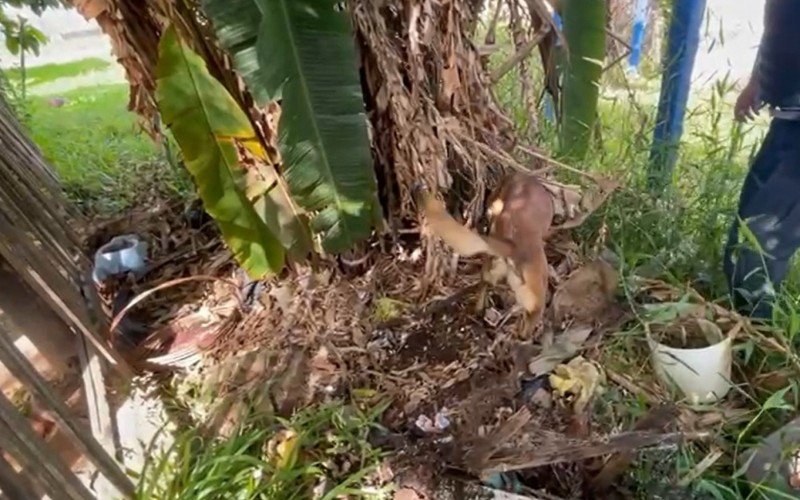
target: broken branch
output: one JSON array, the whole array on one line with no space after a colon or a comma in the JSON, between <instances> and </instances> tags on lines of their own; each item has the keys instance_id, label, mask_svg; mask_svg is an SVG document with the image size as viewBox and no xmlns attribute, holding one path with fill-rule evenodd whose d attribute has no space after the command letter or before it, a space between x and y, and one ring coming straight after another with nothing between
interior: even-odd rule
<instances>
[{"instance_id":1,"label":"broken branch","mask_svg":"<svg viewBox=\"0 0 800 500\"><path fill-rule=\"evenodd\" d=\"M496 84L500 80L512 69L531 54L534 48L546 37L550 30L549 26L536 33L536 34L532 39L525 43L508 59L504 62L492 73L490 78L492 84Z\"/></svg>"},{"instance_id":2,"label":"broken branch","mask_svg":"<svg viewBox=\"0 0 800 500\"><path fill-rule=\"evenodd\" d=\"M496 473L527 469L567 462L571 463L601 456L649 447L656 445L662 446L675 444L686 441L707 439L712 434L708 432L686 433L682 432L664 433L657 433L636 431L619 434L602 441L578 441L565 439L536 448L522 455L490 459L480 473L482 477Z\"/></svg>"}]
</instances>

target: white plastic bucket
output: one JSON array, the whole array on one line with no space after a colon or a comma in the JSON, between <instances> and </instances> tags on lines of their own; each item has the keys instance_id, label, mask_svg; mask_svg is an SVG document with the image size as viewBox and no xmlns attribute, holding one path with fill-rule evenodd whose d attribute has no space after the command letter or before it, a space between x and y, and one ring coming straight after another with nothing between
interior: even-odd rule
<instances>
[{"instance_id":1,"label":"white plastic bucket","mask_svg":"<svg viewBox=\"0 0 800 500\"><path fill-rule=\"evenodd\" d=\"M676 348L665 345L654 340L649 327L647 329L647 338L651 351L651 360L656 374L661 381L671 387L676 387L687 399L690 404L707 404L716 402L727 394L732 386L730 381L732 361L732 338L724 336L717 325L704 319L694 319L707 338L719 339L707 347L695 348Z\"/></svg>"}]
</instances>

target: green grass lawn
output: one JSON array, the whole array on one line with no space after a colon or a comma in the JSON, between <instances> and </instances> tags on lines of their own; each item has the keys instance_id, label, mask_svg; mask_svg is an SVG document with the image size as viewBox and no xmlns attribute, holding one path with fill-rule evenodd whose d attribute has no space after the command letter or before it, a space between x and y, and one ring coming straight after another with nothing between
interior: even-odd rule
<instances>
[{"instance_id":1,"label":"green grass lawn","mask_svg":"<svg viewBox=\"0 0 800 500\"><path fill-rule=\"evenodd\" d=\"M129 200L129 192L134 186L141 185L141 169L148 165L161 161L157 146L148 136L139 130L137 116L127 110L128 88L124 83L76 89L59 95L67 101L62 107L56 107L50 104L51 97L30 96L24 105L25 121L33 139L41 149L47 159L56 169L71 197L85 206L97 207L106 210L117 210L123 208Z\"/></svg>"},{"instance_id":2,"label":"green grass lawn","mask_svg":"<svg viewBox=\"0 0 800 500\"><path fill-rule=\"evenodd\" d=\"M184 186L172 185L173 181L181 184L185 181L170 168L159 148L140 128L138 115L128 111L129 87L124 81L117 83L119 76L107 76L114 63L97 58L89 58L68 63L50 64L29 68L26 73L27 96L23 101L20 90L21 71L17 68L3 70L8 86L7 97L16 107L32 138L56 170L69 196L84 209L89 211L112 212L123 210L134 200L136 190L145 188L156 179L169 189L183 190Z\"/></svg>"},{"instance_id":3,"label":"green grass lawn","mask_svg":"<svg viewBox=\"0 0 800 500\"><path fill-rule=\"evenodd\" d=\"M112 63L98 58L89 58L81 60L67 63L57 63L47 64L26 69L26 81L28 86L31 86L57 80L61 78L77 76L97 71L101 71L111 67ZM14 83L21 81L22 71L18 68L11 68L5 71L7 77Z\"/></svg>"}]
</instances>

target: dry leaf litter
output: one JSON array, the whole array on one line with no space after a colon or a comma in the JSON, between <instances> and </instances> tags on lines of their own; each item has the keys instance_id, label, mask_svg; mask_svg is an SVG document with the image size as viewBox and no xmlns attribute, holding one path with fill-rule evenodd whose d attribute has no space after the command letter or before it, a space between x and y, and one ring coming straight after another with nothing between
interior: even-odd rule
<instances>
[{"instance_id":1,"label":"dry leaf litter","mask_svg":"<svg viewBox=\"0 0 800 500\"><path fill-rule=\"evenodd\" d=\"M576 253L567 233L556 234L548 250L552 271L552 304L534 343L518 336L523 319L507 289L492 290L486 310L476 312L481 258L459 260L456 271L431 287L423 284L426 266L418 239L374 243L356 265L341 260L323 262L316 271L296 264L277 278L251 283L232 261L213 225L198 207L155 196L123 218L96 222L86 247L89 252L114 235L135 232L149 244L149 268L143 279L118 278L99 287L110 318L118 314L126 300L147 295L128 310L112 337L140 371L171 372L193 389L193 416L221 434L233 428L248 407L284 416L311 403L343 398L367 407L390 401L382 421L389 433L376 437L376 443L394 451L393 473L398 481L410 474L419 483L419 464L426 464L429 482L448 469L487 479L497 472L555 467L563 473L542 485L562 492L582 474L573 463L659 443L661 432L621 430L613 437L591 418L593 405L609 381L645 394L655 402L669 399L654 382L639 389L641 377L607 372L600 362L600 348L606 335L615 332L630 315L615 297L618 275L603 259L586 260ZM644 282L639 290L653 303L675 303L677 291L658 282ZM697 301L694 314L713 312L723 327L736 319L717 306ZM685 412L686 426L702 430L710 416ZM582 218L579 205L561 209ZM432 485L415 486L421 493Z\"/></svg>"}]
</instances>

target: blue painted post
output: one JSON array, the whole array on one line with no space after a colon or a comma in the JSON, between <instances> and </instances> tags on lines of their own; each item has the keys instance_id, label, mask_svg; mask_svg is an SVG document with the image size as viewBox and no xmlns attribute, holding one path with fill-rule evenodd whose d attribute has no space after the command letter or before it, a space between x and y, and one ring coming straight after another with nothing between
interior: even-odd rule
<instances>
[{"instance_id":1,"label":"blue painted post","mask_svg":"<svg viewBox=\"0 0 800 500\"><path fill-rule=\"evenodd\" d=\"M676 160L691 84L691 78L694 62L700 39L700 32L707 0L674 0L671 20L669 29L667 50L663 64L664 70L648 173L650 188L655 191L661 191L669 185Z\"/></svg>"},{"instance_id":2,"label":"blue painted post","mask_svg":"<svg viewBox=\"0 0 800 500\"><path fill-rule=\"evenodd\" d=\"M553 96L548 93L545 93L544 100L544 107L545 117L548 122L554 123L556 119L555 114L555 109L553 101ZM559 32L562 28L562 21L560 17L557 12L553 12L553 17L554 23ZM559 37L556 42L556 49L562 45Z\"/></svg>"},{"instance_id":3,"label":"blue painted post","mask_svg":"<svg viewBox=\"0 0 800 500\"><path fill-rule=\"evenodd\" d=\"M643 44L647 21L648 0L637 0L635 9L630 42L631 48L628 67L629 71L633 73L637 73L640 64Z\"/></svg>"}]
</instances>

